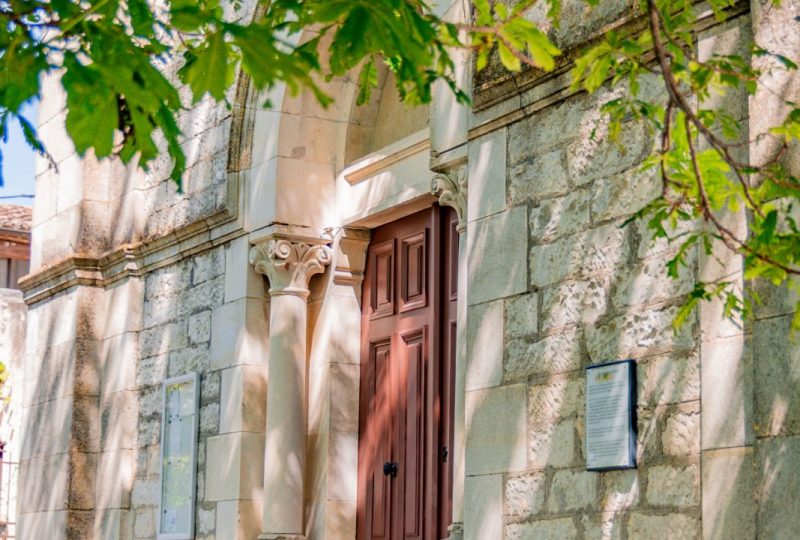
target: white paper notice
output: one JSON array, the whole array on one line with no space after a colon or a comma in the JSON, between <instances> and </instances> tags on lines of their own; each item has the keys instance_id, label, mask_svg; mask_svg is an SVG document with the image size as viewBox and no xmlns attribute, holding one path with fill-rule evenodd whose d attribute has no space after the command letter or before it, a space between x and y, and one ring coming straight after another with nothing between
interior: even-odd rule
<instances>
[{"instance_id":1,"label":"white paper notice","mask_svg":"<svg viewBox=\"0 0 800 540\"><path fill-rule=\"evenodd\" d=\"M170 394L168 410L169 417L168 420L168 432L167 436L168 440L169 455L173 458L178 457L181 451L182 425L180 410L180 392L176 390Z\"/></svg>"},{"instance_id":2,"label":"white paper notice","mask_svg":"<svg viewBox=\"0 0 800 540\"><path fill-rule=\"evenodd\" d=\"M635 457L632 451L631 401L632 397L631 386L631 371L636 364L626 361L588 368L586 372L587 379L586 408L586 441L587 469L626 468L635 466Z\"/></svg>"}]
</instances>

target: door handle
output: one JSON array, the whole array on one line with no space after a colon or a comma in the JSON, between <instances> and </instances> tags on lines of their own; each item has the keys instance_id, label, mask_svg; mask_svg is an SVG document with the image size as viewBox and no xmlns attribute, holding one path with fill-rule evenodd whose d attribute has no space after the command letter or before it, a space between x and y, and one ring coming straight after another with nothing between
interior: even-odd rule
<instances>
[{"instance_id":1,"label":"door handle","mask_svg":"<svg viewBox=\"0 0 800 540\"><path fill-rule=\"evenodd\" d=\"M386 477L390 475L393 477L397 477L398 468L398 464L395 462L385 462L383 465L383 473Z\"/></svg>"}]
</instances>

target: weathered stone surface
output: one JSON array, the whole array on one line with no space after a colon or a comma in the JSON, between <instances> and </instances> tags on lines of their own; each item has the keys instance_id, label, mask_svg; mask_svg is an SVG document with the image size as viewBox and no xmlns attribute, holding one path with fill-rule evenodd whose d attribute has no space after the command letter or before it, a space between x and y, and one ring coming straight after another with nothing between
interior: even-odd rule
<instances>
[{"instance_id":1,"label":"weathered stone surface","mask_svg":"<svg viewBox=\"0 0 800 540\"><path fill-rule=\"evenodd\" d=\"M536 207L531 210L529 219L531 239L534 244L549 242L588 227L590 220L590 207L589 190L579 190L571 192L563 197L541 201Z\"/></svg>"},{"instance_id":2,"label":"weathered stone surface","mask_svg":"<svg viewBox=\"0 0 800 540\"><path fill-rule=\"evenodd\" d=\"M466 396L466 423L468 427L466 437L466 474L482 474L523 470L526 464L526 385L513 385L483 390L468 392Z\"/></svg>"},{"instance_id":3,"label":"weathered stone surface","mask_svg":"<svg viewBox=\"0 0 800 540\"><path fill-rule=\"evenodd\" d=\"M539 200L543 198L568 194L570 189L568 175L565 163L565 156L563 150L554 150L554 151L538 155L534 155L525 160L515 164L509 169L508 184L509 200L512 205Z\"/></svg>"},{"instance_id":4,"label":"weathered stone surface","mask_svg":"<svg viewBox=\"0 0 800 540\"><path fill-rule=\"evenodd\" d=\"M620 471L610 471L603 474L604 493L600 504L600 508L605 511L611 511L616 512L628 509L636 506L639 502L641 489L637 470L624 470Z\"/></svg>"},{"instance_id":5,"label":"weathered stone surface","mask_svg":"<svg viewBox=\"0 0 800 540\"><path fill-rule=\"evenodd\" d=\"M512 523L505 526L505 540L568 540L578 538L578 532L573 520L570 518L560 518L556 519L522 523Z\"/></svg>"},{"instance_id":6,"label":"weathered stone surface","mask_svg":"<svg viewBox=\"0 0 800 540\"><path fill-rule=\"evenodd\" d=\"M700 399L700 371L699 356L693 352L664 356L658 356L652 359L648 363L646 402L653 405L676 403Z\"/></svg>"},{"instance_id":7,"label":"weathered stone surface","mask_svg":"<svg viewBox=\"0 0 800 540\"><path fill-rule=\"evenodd\" d=\"M588 471L559 471L554 474L548 499L548 510L553 513L562 513L595 507L597 500L596 494L598 478L596 473Z\"/></svg>"},{"instance_id":8,"label":"weathered stone surface","mask_svg":"<svg viewBox=\"0 0 800 540\"><path fill-rule=\"evenodd\" d=\"M503 300L468 307L467 315L467 357L465 381L467 391L500 385L503 369L503 343L504 327Z\"/></svg>"},{"instance_id":9,"label":"weathered stone surface","mask_svg":"<svg viewBox=\"0 0 800 540\"><path fill-rule=\"evenodd\" d=\"M756 501L754 495L754 468L752 447L745 447L706 451L702 455L702 516L704 540L724 540L730 538L756 538Z\"/></svg>"},{"instance_id":10,"label":"weathered stone surface","mask_svg":"<svg viewBox=\"0 0 800 540\"><path fill-rule=\"evenodd\" d=\"M697 454L700 450L700 409L699 404L683 408L668 416L662 436L662 446L664 454L672 456L685 456Z\"/></svg>"},{"instance_id":11,"label":"weathered stone surface","mask_svg":"<svg viewBox=\"0 0 800 540\"><path fill-rule=\"evenodd\" d=\"M223 274L225 267L225 252L223 248L215 248L192 258L191 277L191 284L194 285L207 281Z\"/></svg>"},{"instance_id":12,"label":"weathered stone surface","mask_svg":"<svg viewBox=\"0 0 800 540\"><path fill-rule=\"evenodd\" d=\"M513 165L535 154L543 154L552 149L561 148L578 130L582 120L584 112L575 101L566 101L544 109L521 121L513 124L509 127L508 162Z\"/></svg>"},{"instance_id":13,"label":"weathered stone surface","mask_svg":"<svg viewBox=\"0 0 800 540\"><path fill-rule=\"evenodd\" d=\"M624 514L616 514L612 512L584 514L581 517L581 525L583 529L583 536L584 540L617 540L621 539L624 526Z\"/></svg>"},{"instance_id":14,"label":"weathered stone surface","mask_svg":"<svg viewBox=\"0 0 800 540\"><path fill-rule=\"evenodd\" d=\"M502 494L503 488L503 476L499 475L467 476L465 480L464 525L464 540L482 540L486 538L501 538L503 523Z\"/></svg>"},{"instance_id":15,"label":"weathered stone surface","mask_svg":"<svg viewBox=\"0 0 800 540\"><path fill-rule=\"evenodd\" d=\"M800 345L797 340L792 341L786 338L790 328L790 317L780 317L756 322L753 328L753 336L755 379L759 383L755 385L754 403L756 431L757 435L800 434L800 393L798 389L800 382Z\"/></svg>"},{"instance_id":16,"label":"weathered stone surface","mask_svg":"<svg viewBox=\"0 0 800 540\"><path fill-rule=\"evenodd\" d=\"M508 298L505 303L506 327L505 325L506 338L522 338L534 336L538 331L538 305L539 295L535 293L528 293L517 297Z\"/></svg>"},{"instance_id":17,"label":"weathered stone surface","mask_svg":"<svg viewBox=\"0 0 800 540\"><path fill-rule=\"evenodd\" d=\"M662 465L650 467L647 472L648 483L647 490L647 503L657 506L666 506L689 507L699 503L699 467L693 464L684 467L678 466Z\"/></svg>"},{"instance_id":18,"label":"weathered stone surface","mask_svg":"<svg viewBox=\"0 0 800 540\"><path fill-rule=\"evenodd\" d=\"M520 206L501 213L468 224L468 275L467 279L469 290L467 300L470 305L521 293L527 290L528 272L526 254L520 247L527 245L527 207Z\"/></svg>"},{"instance_id":19,"label":"weathered stone surface","mask_svg":"<svg viewBox=\"0 0 800 540\"><path fill-rule=\"evenodd\" d=\"M600 362L611 359L636 357L647 354L653 354L691 347L694 326L690 320L675 334L671 325L677 311L675 307L649 309L637 312L630 312L615 318L604 324L587 328L586 342L590 359L594 362Z\"/></svg>"},{"instance_id":20,"label":"weathered stone surface","mask_svg":"<svg viewBox=\"0 0 800 540\"><path fill-rule=\"evenodd\" d=\"M603 222L610 219L628 216L638 211L653 199L660 194L661 184L655 168L641 171L637 166L622 173L601 179L596 182L592 191L591 216L593 222Z\"/></svg>"},{"instance_id":21,"label":"weathered stone surface","mask_svg":"<svg viewBox=\"0 0 800 540\"><path fill-rule=\"evenodd\" d=\"M544 508L545 486L545 473L527 473L527 474L515 476L509 476L506 482L505 493L505 515L510 516L527 518L535 515L541 512Z\"/></svg>"},{"instance_id":22,"label":"weathered stone surface","mask_svg":"<svg viewBox=\"0 0 800 540\"><path fill-rule=\"evenodd\" d=\"M649 515L644 513L636 512L630 515L628 522L628 538L640 540L660 540L665 538L665 532L669 531L669 540L695 540L700 533L700 523L696 518L682 514L676 513L661 515Z\"/></svg>"},{"instance_id":23,"label":"weathered stone surface","mask_svg":"<svg viewBox=\"0 0 800 540\"><path fill-rule=\"evenodd\" d=\"M134 524L134 533L137 538L150 538L156 535L156 524L155 513L158 511L154 508L136 509Z\"/></svg>"},{"instance_id":24,"label":"weathered stone surface","mask_svg":"<svg viewBox=\"0 0 800 540\"><path fill-rule=\"evenodd\" d=\"M518 379L537 374L549 374L562 373L580 369L582 356L579 330L573 329L560 334L545 337L538 341L532 343L525 340L511 340L506 343L507 357L504 372L505 379Z\"/></svg>"},{"instance_id":25,"label":"weathered stone surface","mask_svg":"<svg viewBox=\"0 0 800 540\"><path fill-rule=\"evenodd\" d=\"M468 142L468 151L469 155L468 164L469 191L467 216L470 222L501 211L505 208L506 200L505 192L506 174L506 129L495 130L490 135Z\"/></svg>"},{"instance_id":26,"label":"weathered stone surface","mask_svg":"<svg viewBox=\"0 0 800 540\"><path fill-rule=\"evenodd\" d=\"M207 310L191 316L188 320L188 336L191 344L193 345L206 343L210 340L211 326L211 311Z\"/></svg>"},{"instance_id":27,"label":"weathered stone surface","mask_svg":"<svg viewBox=\"0 0 800 540\"><path fill-rule=\"evenodd\" d=\"M578 324L592 324L601 316L605 314L608 308L608 297L611 286L611 281L608 276L597 276L584 280L568 280L547 288L543 294L542 305L542 331L549 331L556 328Z\"/></svg>"},{"instance_id":28,"label":"weathered stone surface","mask_svg":"<svg viewBox=\"0 0 800 540\"><path fill-rule=\"evenodd\" d=\"M533 246L530 251L531 285L541 287L573 277L593 275L614 270L625 264L629 258L630 245L626 230L612 223L595 228L580 234L560 239L550 244Z\"/></svg>"},{"instance_id":29,"label":"weathered stone surface","mask_svg":"<svg viewBox=\"0 0 800 540\"><path fill-rule=\"evenodd\" d=\"M534 385L529 388L528 408L530 421L537 425L543 425L563 419L582 414L585 404L584 390L585 386L585 378L555 381L546 384Z\"/></svg>"},{"instance_id":30,"label":"weathered stone surface","mask_svg":"<svg viewBox=\"0 0 800 540\"><path fill-rule=\"evenodd\" d=\"M575 420L566 420L559 423L542 426L534 426L529 429L528 448L528 463L531 468L540 469L547 467L567 467L575 464L576 459L575 446L575 430Z\"/></svg>"},{"instance_id":31,"label":"weathered stone surface","mask_svg":"<svg viewBox=\"0 0 800 540\"><path fill-rule=\"evenodd\" d=\"M696 263L696 250L692 249L688 253L686 259L687 267L681 267L677 278L670 278L667 274L666 264L669 258L648 258L639 262L629 270L616 275L617 281L613 296L613 304L619 311L626 307L659 302L688 294L693 288L695 276L693 270Z\"/></svg>"},{"instance_id":32,"label":"weathered stone surface","mask_svg":"<svg viewBox=\"0 0 800 540\"><path fill-rule=\"evenodd\" d=\"M756 447L757 464L756 475L756 499L759 503L757 519L757 530L761 537L784 540L790 540L796 537L800 527L800 514L797 510L796 501L800 500L800 437L786 437L759 440Z\"/></svg>"}]
</instances>

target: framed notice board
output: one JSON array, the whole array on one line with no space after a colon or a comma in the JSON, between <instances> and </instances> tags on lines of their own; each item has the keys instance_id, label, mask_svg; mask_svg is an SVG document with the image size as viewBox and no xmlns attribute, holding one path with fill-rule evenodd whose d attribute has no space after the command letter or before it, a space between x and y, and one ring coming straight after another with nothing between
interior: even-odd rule
<instances>
[{"instance_id":1,"label":"framed notice board","mask_svg":"<svg viewBox=\"0 0 800 540\"><path fill-rule=\"evenodd\" d=\"M162 412L160 497L157 536L158 540L190 540L194 538L197 451L199 392L199 374L195 372L186 375L169 379L164 382L162 392L163 401Z\"/></svg>"},{"instance_id":2,"label":"framed notice board","mask_svg":"<svg viewBox=\"0 0 800 540\"><path fill-rule=\"evenodd\" d=\"M636 363L632 360L624 360L586 367L586 469L594 471L636 468Z\"/></svg>"}]
</instances>

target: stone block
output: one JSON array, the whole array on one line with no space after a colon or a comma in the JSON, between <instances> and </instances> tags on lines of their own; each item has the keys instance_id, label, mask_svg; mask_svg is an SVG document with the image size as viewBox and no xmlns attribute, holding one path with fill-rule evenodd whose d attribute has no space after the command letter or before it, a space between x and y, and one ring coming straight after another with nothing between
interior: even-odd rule
<instances>
[{"instance_id":1,"label":"stone block","mask_svg":"<svg viewBox=\"0 0 800 540\"><path fill-rule=\"evenodd\" d=\"M578 231L590 227L590 195L589 190L576 190L562 197L544 200L531 210L529 219L531 239L532 243L538 244L552 241L560 237L573 234Z\"/></svg>"},{"instance_id":2,"label":"stone block","mask_svg":"<svg viewBox=\"0 0 800 540\"><path fill-rule=\"evenodd\" d=\"M242 298L247 297L263 299L266 295L265 276L256 273L254 267L249 262L249 255L250 245L247 238L243 236L232 241L225 245L225 289L224 300L226 304Z\"/></svg>"},{"instance_id":3,"label":"stone block","mask_svg":"<svg viewBox=\"0 0 800 540\"><path fill-rule=\"evenodd\" d=\"M356 538L356 503L352 501L327 501L326 506L326 521L325 530L326 538Z\"/></svg>"},{"instance_id":4,"label":"stone block","mask_svg":"<svg viewBox=\"0 0 800 540\"><path fill-rule=\"evenodd\" d=\"M505 306L505 316L506 320L505 331L506 338L524 338L534 336L538 331L538 305L539 295L535 293L528 293L522 295L506 299Z\"/></svg>"},{"instance_id":5,"label":"stone block","mask_svg":"<svg viewBox=\"0 0 800 540\"><path fill-rule=\"evenodd\" d=\"M752 447L745 447L708 451L704 452L702 458L702 519L704 540L724 540L730 538L756 538L756 502L754 496L754 468Z\"/></svg>"},{"instance_id":6,"label":"stone block","mask_svg":"<svg viewBox=\"0 0 800 540\"><path fill-rule=\"evenodd\" d=\"M504 369L505 379L518 379L540 374L553 374L569 372L580 369L582 362L581 339L581 331L574 329L570 329L563 333L547 336L533 343L526 340L509 340L506 345L507 360Z\"/></svg>"},{"instance_id":7,"label":"stone block","mask_svg":"<svg viewBox=\"0 0 800 540\"><path fill-rule=\"evenodd\" d=\"M565 517L556 519L519 523L510 523L505 526L505 534L504 538L507 540L570 540L579 538L579 533L572 518Z\"/></svg>"},{"instance_id":8,"label":"stone block","mask_svg":"<svg viewBox=\"0 0 800 540\"><path fill-rule=\"evenodd\" d=\"M158 477L152 477L148 478L138 478L134 481L131 496L131 503L136 507L158 507L160 499L160 482Z\"/></svg>"},{"instance_id":9,"label":"stone block","mask_svg":"<svg viewBox=\"0 0 800 540\"><path fill-rule=\"evenodd\" d=\"M509 476L506 482L505 491L505 503L504 512L505 516L528 518L540 513L544 508L544 502L546 486L545 482L546 478L544 473L525 473L527 474Z\"/></svg>"},{"instance_id":10,"label":"stone block","mask_svg":"<svg viewBox=\"0 0 800 540\"><path fill-rule=\"evenodd\" d=\"M602 178L596 182L592 191L591 214L593 222L602 222L612 219L629 216L638 211L660 194L661 190L661 181L656 169L652 168L642 172L638 166L622 173Z\"/></svg>"},{"instance_id":11,"label":"stone block","mask_svg":"<svg viewBox=\"0 0 800 540\"><path fill-rule=\"evenodd\" d=\"M624 514L620 514L612 512L583 514L580 519L583 532L583 536L584 540L621 540L624 527Z\"/></svg>"},{"instance_id":12,"label":"stone block","mask_svg":"<svg viewBox=\"0 0 800 540\"><path fill-rule=\"evenodd\" d=\"M220 433L228 433L240 431L264 432L266 423L266 369L262 366L243 365L226 369L221 372Z\"/></svg>"},{"instance_id":13,"label":"stone block","mask_svg":"<svg viewBox=\"0 0 800 540\"><path fill-rule=\"evenodd\" d=\"M170 352L168 356L168 376L173 377L183 375L195 371L205 371L209 369L210 363L210 349L208 345L204 344L192 347Z\"/></svg>"},{"instance_id":14,"label":"stone block","mask_svg":"<svg viewBox=\"0 0 800 540\"><path fill-rule=\"evenodd\" d=\"M616 276L617 280L612 300L615 307L621 311L627 307L660 302L688 294L693 289L695 277L693 271L696 261L696 250L692 249L687 253L686 262L688 267L681 267L677 278L672 278L667 275L666 264L669 258L650 258L642 260L628 270L621 272Z\"/></svg>"},{"instance_id":15,"label":"stone block","mask_svg":"<svg viewBox=\"0 0 800 540\"><path fill-rule=\"evenodd\" d=\"M263 299L255 299L245 298L217 307L212 313L210 354L211 358L211 369L220 369L234 365L245 364L265 365L268 358L268 344L269 334L267 308Z\"/></svg>"},{"instance_id":16,"label":"stone block","mask_svg":"<svg viewBox=\"0 0 800 540\"><path fill-rule=\"evenodd\" d=\"M667 417L664 430L661 437L663 453L669 456L683 457L698 454L700 450L700 424L701 420L700 407L698 403L694 403L682 407Z\"/></svg>"},{"instance_id":17,"label":"stone block","mask_svg":"<svg viewBox=\"0 0 800 540\"><path fill-rule=\"evenodd\" d=\"M700 398L700 367L699 356L693 352L654 357L647 363L647 385L645 397L645 402L651 405L658 405L676 403L696 400Z\"/></svg>"},{"instance_id":18,"label":"stone block","mask_svg":"<svg viewBox=\"0 0 800 540\"><path fill-rule=\"evenodd\" d=\"M262 531L261 526L261 501L245 500L233 500L231 501L221 501L216 504L216 536L221 539L244 540L257 537Z\"/></svg>"},{"instance_id":19,"label":"stone block","mask_svg":"<svg viewBox=\"0 0 800 540\"><path fill-rule=\"evenodd\" d=\"M264 435L260 434L239 432L210 437L206 441L205 488L205 501L214 501L242 499L252 499L263 491L264 451ZM200 487L198 482L198 492Z\"/></svg>"},{"instance_id":20,"label":"stone block","mask_svg":"<svg viewBox=\"0 0 800 540\"><path fill-rule=\"evenodd\" d=\"M138 538L153 538L156 534L156 517L157 509L153 508L145 508L141 509L136 509L134 519L134 535Z\"/></svg>"},{"instance_id":21,"label":"stone block","mask_svg":"<svg viewBox=\"0 0 800 540\"><path fill-rule=\"evenodd\" d=\"M103 393L112 393L124 390L133 390L136 386L136 367L140 357L139 348L140 332L126 332L104 340L100 345L100 388Z\"/></svg>"},{"instance_id":22,"label":"stone block","mask_svg":"<svg viewBox=\"0 0 800 540\"><path fill-rule=\"evenodd\" d=\"M136 332L142 329L144 312L145 288L145 282L141 279L130 278L114 283L101 292L100 302L90 304L88 307L102 318L98 322L98 331L95 335L106 338L126 332Z\"/></svg>"},{"instance_id":23,"label":"stone block","mask_svg":"<svg viewBox=\"0 0 800 540\"><path fill-rule=\"evenodd\" d=\"M466 396L466 424L468 428L466 436L466 474L482 474L523 470L526 465L526 389L524 384L468 392Z\"/></svg>"},{"instance_id":24,"label":"stone block","mask_svg":"<svg viewBox=\"0 0 800 540\"><path fill-rule=\"evenodd\" d=\"M648 482L646 498L648 503L657 506L671 506L685 508L695 506L700 502L699 491L699 467L694 464L684 466L659 465L648 468L647 473Z\"/></svg>"},{"instance_id":25,"label":"stone block","mask_svg":"<svg viewBox=\"0 0 800 540\"><path fill-rule=\"evenodd\" d=\"M34 512L21 512L18 518L17 532L19 539L28 539L65 538L67 531L67 510L60 510L58 511Z\"/></svg>"},{"instance_id":26,"label":"stone block","mask_svg":"<svg viewBox=\"0 0 800 540\"><path fill-rule=\"evenodd\" d=\"M200 410L199 429L201 435L217 434L219 432L220 416L220 403L212 402L202 406Z\"/></svg>"},{"instance_id":27,"label":"stone block","mask_svg":"<svg viewBox=\"0 0 800 540\"><path fill-rule=\"evenodd\" d=\"M573 236L562 238L550 244L532 246L530 252L531 286L542 287L573 277L590 276L615 271L628 262L630 247L627 231L618 227L616 223L610 223Z\"/></svg>"},{"instance_id":28,"label":"stone block","mask_svg":"<svg viewBox=\"0 0 800 540\"><path fill-rule=\"evenodd\" d=\"M569 178L565 162L565 153L561 150L555 150L544 154L530 155L527 159L514 164L509 168L508 177L509 202L513 205L540 200L544 198L564 195L570 192Z\"/></svg>"},{"instance_id":29,"label":"stone block","mask_svg":"<svg viewBox=\"0 0 800 540\"><path fill-rule=\"evenodd\" d=\"M194 255L191 260L191 283L193 286L217 277L223 274L225 269L225 253L224 248L220 247L212 249L201 254Z\"/></svg>"},{"instance_id":30,"label":"stone block","mask_svg":"<svg viewBox=\"0 0 800 540\"><path fill-rule=\"evenodd\" d=\"M503 346L504 326L503 301L495 301L468 307L467 315L467 357L465 381L467 391L491 387L499 385L502 379L503 363Z\"/></svg>"},{"instance_id":31,"label":"stone block","mask_svg":"<svg viewBox=\"0 0 800 540\"><path fill-rule=\"evenodd\" d=\"M141 406L151 407L153 414L160 414L161 402L160 388L152 389L145 403L141 403L138 399L138 393L134 391L123 391L110 394L106 394L101 397L99 406L100 422L99 434L101 447L108 450L126 448L134 448L136 441L136 432Z\"/></svg>"},{"instance_id":32,"label":"stone block","mask_svg":"<svg viewBox=\"0 0 800 540\"><path fill-rule=\"evenodd\" d=\"M607 134L607 119L601 119L597 112L593 111L582 120L578 138L568 145L566 159L570 179L577 184L584 184L599 178L606 178L636 166L646 157L652 146L654 138L649 136L644 125L637 122L622 126L623 132L627 134L624 145L612 140ZM609 195L606 209L614 202ZM604 209L601 204L597 211Z\"/></svg>"},{"instance_id":33,"label":"stone block","mask_svg":"<svg viewBox=\"0 0 800 540\"><path fill-rule=\"evenodd\" d=\"M167 377L168 369L168 354L164 354L156 356L141 359L137 364L136 381L136 387L143 387L161 384Z\"/></svg>"},{"instance_id":34,"label":"stone block","mask_svg":"<svg viewBox=\"0 0 800 540\"><path fill-rule=\"evenodd\" d=\"M585 404L585 379L582 377L577 379L552 381L545 384L533 385L529 388L528 401L528 409L529 419L534 425L543 426L567 418L583 415Z\"/></svg>"},{"instance_id":35,"label":"stone block","mask_svg":"<svg viewBox=\"0 0 800 540\"><path fill-rule=\"evenodd\" d=\"M110 508L101 510L95 511L95 530L100 538L104 540L131 540L132 534L131 512L126 509Z\"/></svg>"},{"instance_id":36,"label":"stone block","mask_svg":"<svg viewBox=\"0 0 800 540\"><path fill-rule=\"evenodd\" d=\"M501 538L503 533L503 476L499 475L467 476L465 480L464 521L464 540L481 540L491 538Z\"/></svg>"},{"instance_id":37,"label":"stone block","mask_svg":"<svg viewBox=\"0 0 800 540\"><path fill-rule=\"evenodd\" d=\"M579 129L584 113L575 101L567 100L541 110L535 114L509 126L509 163L514 164L529 158L533 155L545 153L552 149L563 147L565 142L569 141Z\"/></svg>"},{"instance_id":38,"label":"stone block","mask_svg":"<svg viewBox=\"0 0 800 540\"><path fill-rule=\"evenodd\" d=\"M330 430L338 432L358 432L359 400L360 369L358 365L351 364L331 363L330 368Z\"/></svg>"},{"instance_id":39,"label":"stone block","mask_svg":"<svg viewBox=\"0 0 800 540\"><path fill-rule=\"evenodd\" d=\"M555 424L551 424L543 426L535 426L529 429L528 452L528 463L531 468L538 469L543 469L547 467L568 467L574 465L578 457L575 452L576 442L576 420L566 420Z\"/></svg>"},{"instance_id":40,"label":"stone block","mask_svg":"<svg viewBox=\"0 0 800 540\"><path fill-rule=\"evenodd\" d=\"M702 438L703 449L741 446L752 443L753 404L754 384L751 351L747 350L744 335L701 344L701 378L703 407L701 412L703 429Z\"/></svg>"},{"instance_id":41,"label":"stone block","mask_svg":"<svg viewBox=\"0 0 800 540\"><path fill-rule=\"evenodd\" d=\"M611 279L607 276L597 276L584 280L568 280L547 288L542 294L542 331L547 332L557 329L578 324L592 324L608 310L608 298L611 288Z\"/></svg>"},{"instance_id":42,"label":"stone block","mask_svg":"<svg viewBox=\"0 0 800 540\"><path fill-rule=\"evenodd\" d=\"M602 474L604 489L602 500L600 502L600 506L604 511L619 512L635 507L639 502L641 489L639 480L638 471L631 469L632 470L609 471Z\"/></svg>"},{"instance_id":43,"label":"stone block","mask_svg":"<svg viewBox=\"0 0 800 540\"><path fill-rule=\"evenodd\" d=\"M551 485L548 500L548 510L552 513L566 513L578 510L589 509L595 507L597 503L597 492L598 474L588 471L579 471L564 470L555 472Z\"/></svg>"},{"instance_id":44,"label":"stone block","mask_svg":"<svg viewBox=\"0 0 800 540\"><path fill-rule=\"evenodd\" d=\"M196 533L202 534L206 534L215 532L216 522L216 505L210 505L212 509L208 509L201 505L197 507L196 514Z\"/></svg>"},{"instance_id":45,"label":"stone block","mask_svg":"<svg viewBox=\"0 0 800 540\"><path fill-rule=\"evenodd\" d=\"M754 404L756 434L760 436L785 434L800 435L800 394L797 390L800 383L800 342L795 339L789 339L791 317L781 317L755 322L753 328L753 360L755 381Z\"/></svg>"},{"instance_id":46,"label":"stone block","mask_svg":"<svg viewBox=\"0 0 800 540\"><path fill-rule=\"evenodd\" d=\"M695 326L691 320L685 323L676 334L671 325L677 311L676 307L646 309L641 311L630 311L603 324L587 328L586 335L586 343L590 359L593 363L616 359L623 359L667 352L679 349L687 349L692 347Z\"/></svg>"},{"instance_id":47,"label":"stone block","mask_svg":"<svg viewBox=\"0 0 800 540\"><path fill-rule=\"evenodd\" d=\"M502 213L469 223L467 252L468 270L467 280L469 292L467 300L470 305L476 304L521 293L528 290L528 270L525 252L521 247L527 245L527 207L519 206Z\"/></svg>"},{"instance_id":48,"label":"stone block","mask_svg":"<svg viewBox=\"0 0 800 540\"><path fill-rule=\"evenodd\" d=\"M180 319L186 318L197 313L220 306L223 302L224 296L224 276L219 276L208 281L203 282L181 295L177 308L177 317Z\"/></svg>"},{"instance_id":49,"label":"stone block","mask_svg":"<svg viewBox=\"0 0 800 540\"><path fill-rule=\"evenodd\" d=\"M473 140L468 143L468 166L469 190L467 218L472 221L500 212L505 208L506 199L505 195L506 171L506 129L498 129L478 139Z\"/></svg>"},{"instance_id":50,"label":"stone block","mask_svg":"<svg viewBox=\"0 0 800 540\"><path fill-rule=\"evenodd\" d=\"M800 514L797 510L797 502L800 498L800 437L784 437L758 440L756 451L756 489L755 496L758 506L756 529L760 537L781 540L790 540L797 537L797 531L800 531Z\"/></svg>"},{"instance_id":51,"label":"stone block","mask_svg":"<svg viewBox=\"0 0 800 540\"><path fill-rule=\"evenodd\" d=\"M22 459L20 464L18 485L19 489L19 514L60 510L67 508L69 495L69 454L65 453ZM41 487L47 485L47 490Z\"/></svg>"},{"instance_id":52,"label":"stone block","mask_svg":"<svg viewBox=\"0 0 800 540\"><path fill-rule=\"evenodd\" d=\"M207 310L191 316L188 320L188 336L190 343L194 345L207 343L209 341L211 332L211 311Z\"/></svg>"},{"instance_id":53,"label":"stone block","mask_svg":"<svg viewBox=\"0 0 800 540\"><path fill-rule=\"evenodd\" d=\"M357 489L357 467L353 465L358 463L358 433L329 433L328 452L327 499L346 501L356 501Z\"/></svg>"},{"instance_id":54,"label":"stone block","mask_svg":"<svg viewBox=\"0 0 800 540\"><path fill-rule=\"evenodd\" d=\"M128 508L131 500L131 487L134 483L135 462L133 450L123 449L103 452L98 455L97 464L97 473L95 487L95 508Z\"/></svg>"},{"instance_id":55,"label":"stone block","mask_svg":"<svg viewBox=\"0 0 800 540\"><path fill-rule=\"evenodd\" d=\"M646 514L641 512L635 512L630 515L627 528L628 538L639 540L660 540L665 538L665 532L669 531L668 536L670 540L694 540L700 536L700 524L697 518L691 516L678 513L659 515Z\"/></svg>"}]
</instances>

